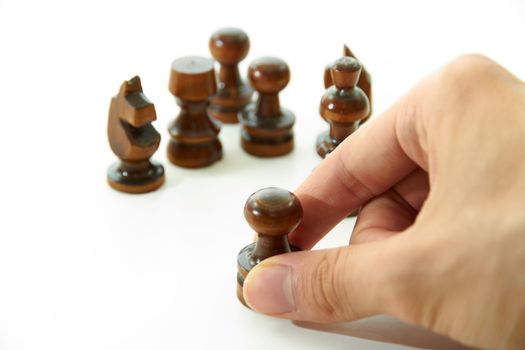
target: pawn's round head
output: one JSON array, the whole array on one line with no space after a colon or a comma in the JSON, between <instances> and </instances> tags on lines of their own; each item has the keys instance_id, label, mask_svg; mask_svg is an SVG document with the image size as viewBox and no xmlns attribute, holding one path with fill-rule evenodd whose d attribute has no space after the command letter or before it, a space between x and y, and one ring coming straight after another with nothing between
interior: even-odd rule
<instances>
[{"instance_id":1,"label":"pawn's round head","mask_svg":"<svg viewBox=\"0 0 525 350\"><path fill-rule=\"evenodd\" d=\"M213 33L209 41L209 46L212 56L219 62L223 64L235 64L243 60L247 56L250 46L249 38L243 30L236 28L221 28Z\"/></svg>"},{"instance_id":2,"label":"pawn's round head","mask_svg":"<svg viewBox=\"0 0 525 350\"><path fill-rule=\"evenodd\" d=\"M286 87L290 79L290 71L288 66L284 60L274 57L262 57L253 61L250 65L248 71L248 78L253 88L260 93L277 93Z\"/></svg>"},{"instance_id":3,"label":"pawn's round head","mask_svg":"<svg viewBox=\"0 0 525 350\"><path fill-rule=\"evenodd\" d=\"M258 233L270 236L281 236L286 235L294 230L301 221L303 212L302 207L297 197L292 193L286 190L278 188L271 187L259 190L250 196L245 204L244 213L246 219L251 228Z\"/></svg>"},{"instance_id":4,"label":"pawn's round head","mask_svg":"<svg viewBox=\"0 0 525 350\"><path fill-rule=\"evenodd\" d=\"M355 87L359 79L362 67L361 63L356 59L348 56L344 56L333 63L330 68L332 79L337 89L342 89Z\"/></svg>"}]
</instances>

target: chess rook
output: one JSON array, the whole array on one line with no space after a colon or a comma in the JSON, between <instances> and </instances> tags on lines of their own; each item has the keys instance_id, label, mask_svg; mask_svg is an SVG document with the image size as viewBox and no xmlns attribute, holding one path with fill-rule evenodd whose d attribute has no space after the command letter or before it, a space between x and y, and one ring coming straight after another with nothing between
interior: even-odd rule
<instances>
[{"instance_id":1,"label":"chess rook","mask_svg":"<svg viewBox=\"0 0 525 350\"><path fill-rule=\"evenodd\" d=\"M178 116L170 124L168 129L171 139L168 148L168 159L175 165L188 168L198 168L210 165L222 158L222 146L218 138L220 127L217 122L210 118L207 111L210 97L216 92L216 83L213 63L211 59L194 56L189 56L174 60L171 67L171 73L169 85L169 90L175 97L180 109Z\"/></svg>"},{"instance_id":2,"label":"chess rook","mask_svg":"<svg viewBox=\"0 0 525 350\"><path fill-rule=\"evenodd\" d=\"M265 157L271 157L284 155L292 151L294 145L294 141L292 128L295 121L295 116L291 111L281 108L278 93L285 88L290 79L290 71L288 66L283 60L273 57L264 57L255 60L249 65L248 76L251 85L258 93L257 102L248 106L245 111L241 114L240 121L242 125L241 134L241 145L246 152L256 156Z\"/></svg>"},{"instance_id":3,"label":"chess rook","mask_svg":"<svg viewBox=\"0 0 525 350\"><path fill-rule=\"evenodd\" d=\"M301 204L295 195L289 191L277 188L266 188L256 192L249 197L244 208L244 214L247 221L251 228L257 232L257 241L243 248L238 255L237 296L242 303L246 305L243 295L243 287L244 281L251 269L262 261L272 256L297 250L290 246L287 235L295 229L299 224L302 218L303 213Z\"/></svg>"},{"instance_id":4,"label":"chess rook","mask_svg":"<svg viewBox=\"0 0 525 350\"><path fill-rule=\"evenodd\" d=\"M320 114L329 124L329 131L323 133L318 137L316 145L317 153L323 158L334 150L341 142L358 128L360 121L366 118L369 114L369 102L367 96L357 85L361 70L361 64L355 59L348 56L339 59L332 64L330 69L332 79L335 85L328 88L322 98L320 105Z\"/></svg>"},{"instance_id":5,"label":"chess rook","mask_svg":"<svg viewBox=\"0 0 525 350\"><path fill-rule=\"evenodd\" d=\"M253 90L241 78L239 73L238 64L247 56L250 46L249 38L245 32L240 29L234 28L222 28L213 33L209 41L209 47L212 55L220 64L217 93L212 97L209 109L210 115L224 123L231 124L238 123L239 115L251 101Z\"/></svg>"},{"instance_id":6,"label":"chess rook","mask_svg":"<svg viewBox=\"0 0 525 350\"><path fill-rule=\"evenodd\" d=\"M110 105L108 121L108 138L110 146L113 152L120 160L110 166L107 172L107 180L109 185L118 191L130 193L143 193L152 191L160 187L164 182L165 177L163 166L150 158L158 148L160 143L160 135L151 124L156 118L155 106L144 96L140 78L136 76L121 85L118 95L112 98Z\"/></svg>"},{"instance_id":7,"label":"chess rook","mask_svg":"<svg viewBox=\"0 0 525 350\"><path fill-rule=\"evenodd\" d=\"M369 113L367 117L360 121L360 125L361 125L368 120L372 113L372 98L371 75L362 64L361 73L357 84L364 92L367 96L369 101L370 107ZM325 68L324 75L324 83L325 89L333 85L333 81L331 75L331 65L329 65ZM350 49L347 45L344 45L343 52L343 56L351 57L357 59L357 58Z\"/></svg>"}]
</instances>

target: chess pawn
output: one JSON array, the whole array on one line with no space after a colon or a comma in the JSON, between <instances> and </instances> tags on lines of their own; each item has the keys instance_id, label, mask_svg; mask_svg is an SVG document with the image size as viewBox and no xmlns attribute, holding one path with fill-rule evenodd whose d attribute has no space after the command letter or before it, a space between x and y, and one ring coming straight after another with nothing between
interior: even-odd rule
<instances>
[{"instance_id":1,"label":"chess pawn","mask_svg":"<svg viewBox=\"0 0 525 350\"><path fill-rule=\"evenodd\" d=\"M323 158L334 150L341 142L358 128L360 121L366 118L369 114L369 102L365 93L357 85L361 70L361 64L356 59L346 56L334 62L331 67L331 76L335 85L328 88L322 98L320 105L320 114L329 124L329 131L323 133L319 135L316 145L317 153Z\"/></svg>"},{"instance_id":2,"label":"chess pawn","mask_svg":"<svg viewBox=\"0 0 525 350\"><path fill-rule=\"evenodd\" d=\"M370 106L370 110L368 116L362 120L361 120L359 125L361 125L368 120L372 113L372 100L371 79L371 75L363 65L361 72L357 85L364 91L368 98ZM331 75L331 70L330 72L331 65L329 65L325 68L324 75L324 83L325 89L333 85L333 81ZM356 57L347 45L344 45L343 56L348 56L357 59Z\"/></svg>"},{"instance_id":3,"label":"chess pawn","mask_svg":"<svg viewBox=\"0 0 525 350\"><path fill-rule=\"evenodd\" d=\"M210 165L222 158L222 146L218 138L220 127L217 122L210 118L207 111L209 104L209 99L216 91L216 84L213 60L202 57L188 56L174 60L171 67L171 73L169 85L169 90L175 97L180 109L178 116L170 124L168 129L171 139L168 148L168 159L175 165L188 168L198 168Z\"/></svg>"},{"instance_id":4,"label":"chess pawn","mask_svg":"<svg viewBox=\"0 0 525 350\"><path fill-rule=\"evenodd\" d=\"M143 93L140 78L136 76L130 80L124 82L121 86L118 94L111 100L108 119L108 138L110 146L113 152L120 160L110 166L107 172L107 180L109 185L116 190L129 193L144 193L152 191L158 188L163 184L165 179L163 166L150 158L158 148L160 143L160 135L151 124L156 118L156 112L154 106Z\"/></svg>"},{"instance_id":5,"label":"chess pawn","mask_svg":"<svg viewBox=\"0 0 525 350\"><path fill-rule=\"evenodd\" d=\"M238 254L237 295L241 302L246 305L243 295L243 285L246 277L252 268L264 260L272 256L297 250L290 246L287 235L295 229L301 221L303 212L302 207L297 197L292 193L286 190L270 187L272 188L265 188L256 192L249 197L244 208L244 214L247 221L251 228L257 232L257 241L243 248Z\"/></svg>"},{"instance_id":6,"label":"chess pawn","mask_svg":"<svg viewBox=\"0 0 525 350\"><path fill-rule=\"evenodd\" d=\"M348 56L345 56L334 62L331 66L331 77L335 85L328 88L322 98L320 105L320 114L329 124L329 131L321 133L318 138L316 144L317 153L323 158L334 150L342 141L356 130L362 121L369 116L370 107L368 99L365 93L357 85L361 70L361 65L358 60ZM348 216L355 216L359 214L357 209Z\"/></svg>"},{"instance_id":7,"label":"chess pawn","mask_svg":"<svg viewBox=\"0 0 525 350\"><path fill-rule=\"evenodd\" d=\"M256 156L265 157L271 157L284 155L292 151L294 145L294 141L292 128L295 121L295 116L291 111L281 108L278 93L285 88L290 79L290 71L288 66L282 59L271 57L264 57L255 60L249 65L248 76L251 85L258 93L257 102L249 105L239 118L242 125L241 136L241 145L246 152Z\"/></svg>"},{"instance_id":8,"label":"chess pawn","mask_svg":"<svg viewBox=\"0 0 525 350\"><path fill-rule=\"evenodd\" d=\"M215 118L224 123L231 124L238 123L239 115L251 101L253 90L245 83L242 80L239 73L238 64L247 56L250 45L249 38L245 32L236 28L223 28L213 33L209 41L209 45L212 56L220 63L220 67L218 77L218 87L216 95L212 97L209 109L210 115Z\"/></svg>"}]
</instances>

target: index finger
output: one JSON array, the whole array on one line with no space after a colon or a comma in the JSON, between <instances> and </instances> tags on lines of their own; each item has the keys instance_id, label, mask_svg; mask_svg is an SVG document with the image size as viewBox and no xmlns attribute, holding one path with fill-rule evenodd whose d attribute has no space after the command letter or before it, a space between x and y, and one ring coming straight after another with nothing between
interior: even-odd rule
<instances>
[{"instance_id":1,"label":"index finger","mask_svg":"<svg viewBox=\"0 0 525 350\"><path fill-rule=\"evenodd\" d=\"M406 149L417 145L419 117L419 100L413 93L409 93L377 119L369 121L341 143L331 154L327 156L295 192L303 207L303 220L297 229L289 235L290 242L303 249L310 249L339 222L364 203L373 197L383 193L409 174L425 160L417 159L422 154L421 149L416 150ZM417 142L407 142L400 137L409 139Z\"/></svg>"}]
</instances>

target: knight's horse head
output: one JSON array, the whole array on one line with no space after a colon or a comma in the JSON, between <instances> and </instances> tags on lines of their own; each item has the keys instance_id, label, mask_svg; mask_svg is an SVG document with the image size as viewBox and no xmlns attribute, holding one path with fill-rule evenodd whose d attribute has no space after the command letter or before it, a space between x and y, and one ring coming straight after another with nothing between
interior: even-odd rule
<instances>
[{"instance_id":1,"label":"knight's horse head","mask_svg":"<svg viewBox=\"0 0 525 350\"><path fill-rule=\"evenodd\" d=\"M156 113L154 105L143 93L140 77L136 76L130 80L124 82L121 86L118 94L111 100L108 123L108 137L110 145L113 151L120 159L128 162L148 159L157 149L160 143L160 135L154 128L151 123L156 120Z\"/></svg>"},{"instance_id":2,"label":"knight's horse head","mask_svg":"<svg viewBox=\"0 0 525 350\"><path fill-rule=\"evenodd\" d=\"M156 113L154 105L143 93L140 77L136 76L121 85L118 95L114 97L116 103L118 118L136 128L146 125L156 120Z\"/></svg>"}]
</instances>

